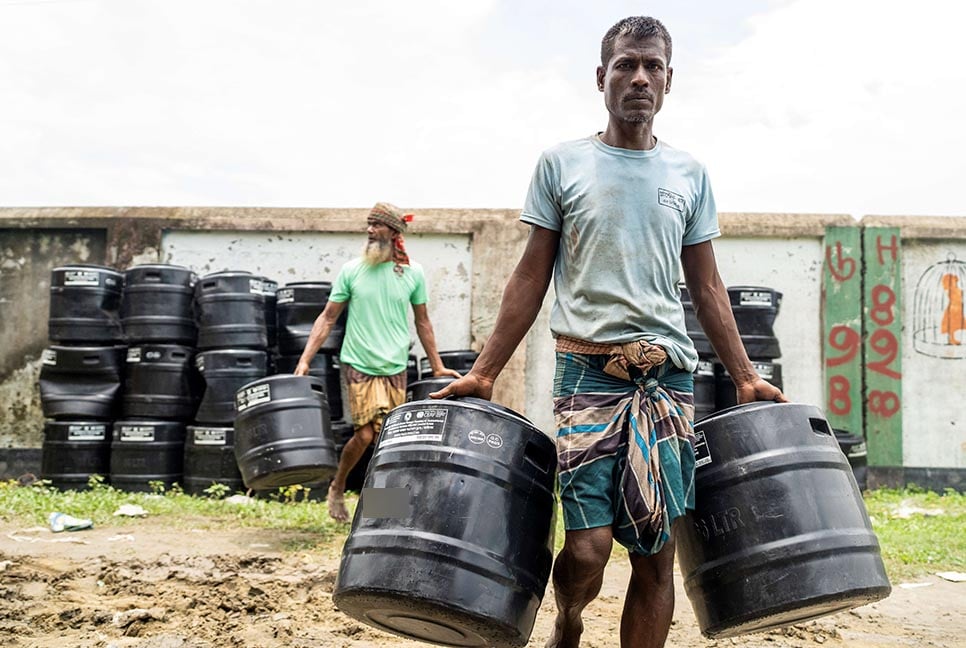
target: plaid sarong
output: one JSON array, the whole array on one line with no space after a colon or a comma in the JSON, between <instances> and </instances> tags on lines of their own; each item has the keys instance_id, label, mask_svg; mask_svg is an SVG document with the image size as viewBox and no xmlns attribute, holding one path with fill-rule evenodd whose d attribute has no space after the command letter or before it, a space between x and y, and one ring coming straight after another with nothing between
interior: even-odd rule
<instances>
[{"instance_id":1,"label":"plaid sarong","mask_svg":"<svg viewBox=\"0 0 966 648\"><path fill-rule=\"evenodd\" d=\"M554 408L557 431L558 477L566 530L612 526L615 539L630 550L646 556L658 552L670 536L671 522L694 507L693 375L666 361L644 372L632 365L628 381L603 370L614 361L611 354L585 354L558 350L554 389Z\"/></svg>"},{"instance_id":2,"label":"plaid sarong","mask_svg":"<svg viewBox=\"0 0 966 648\"><path fill-rule=\"evenodd\" d=\"M406 371L387 376L376 376L363 373L344 363L342 369L346 384L349 407L354 428L358 429L371 422L377 435L380 431L383 419L387 413L405 401L406 383Z\"/></svg>"}]
</instances>

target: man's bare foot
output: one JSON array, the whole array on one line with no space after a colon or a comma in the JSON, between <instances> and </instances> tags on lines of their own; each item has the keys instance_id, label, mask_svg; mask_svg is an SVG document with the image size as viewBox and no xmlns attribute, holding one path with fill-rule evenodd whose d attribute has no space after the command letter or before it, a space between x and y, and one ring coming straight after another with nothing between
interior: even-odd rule
<instances>
[{"instance_id":1,"label":"man's bare foot","mask_svg":"<svg viewBox=\"0 0 966 648\"><path fill-rule=\"evenodd\" d=\"M583 624L579 617L572 620L558 613L554 623L554 626L550 637L545 645L545 648L578 648L580 638L583 628Z\"/></svg>"},{"instance_id":2,"label":"man's bare foot","mask_svg":"<svg viewBox=\"0 0 966 648\"><path fill-rule=\"evenodd\" d=\"M328 490L327 499L328 509L330 517L338 522L343 523L347 522L349 518L348 512L344 500L344 492L339 490L334 490L333 485L331 483Z\"/></svg>"}]
</instances>

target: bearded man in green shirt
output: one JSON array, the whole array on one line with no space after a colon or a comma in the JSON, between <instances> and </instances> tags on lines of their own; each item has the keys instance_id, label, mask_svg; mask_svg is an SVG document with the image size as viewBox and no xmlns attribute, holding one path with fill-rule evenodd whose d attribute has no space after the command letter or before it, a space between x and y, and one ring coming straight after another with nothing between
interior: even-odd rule
<instances>
[{"instance_id":1,"label":"bearded man in green shirt","mask_svg":"<svg viewBox=\"0 0 966 648\"><path fill-rule=\"evenodd\" d=\"M445 368L437 351L434 332L426 310L427 294L423 269L418 263L411 262L405 250L403 237L411 218L389 203L380 202L373 207L367 219L368 241L361 257L348 262L340 270L325 308L316 320L295 372L307 376L311 362L346 306L351 300L340 355L340 361L348 389L348 400L354 431L353 437L343 448L337 472L330 485L327 500L330 516L341 523L349 520L344 501L345 479L366 449L377 437L386 414L405 400L407 362L410 344L407 310L411 304L417 333L435 376L461 377L458 372Z\"/></svg>"}]
</instances>

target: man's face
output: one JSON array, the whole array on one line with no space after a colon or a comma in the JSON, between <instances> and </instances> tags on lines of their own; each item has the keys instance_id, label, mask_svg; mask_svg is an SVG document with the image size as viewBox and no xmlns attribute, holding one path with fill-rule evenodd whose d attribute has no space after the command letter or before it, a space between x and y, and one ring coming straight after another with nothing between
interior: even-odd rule
<instances>
[{"instance_id":1,"label":"man's face","mask_svg":"<svg viewBox=\"0 0 966 648\"><path fill-rule=\"evenodd\" d=\"M389 242L395 233L395 230L384 224L373 220L368 220L367 235L370 242L374 241Z\"/></svg>"},{"instance_id":2,"label":"man's face","mask_svg":"<svg viewBox=\"0 0 966 648\"><path fill-rule=\"evenodd\" d=\"M624 36L615 41L614 53L606 67L597 67L598 89L604 93L605 105L609 113L618 120L633 123L649 123L662 107L664 94L670 91L672 69L668 66L664 41L659 36L638 40Z\"/></svg>"}]
</instances>

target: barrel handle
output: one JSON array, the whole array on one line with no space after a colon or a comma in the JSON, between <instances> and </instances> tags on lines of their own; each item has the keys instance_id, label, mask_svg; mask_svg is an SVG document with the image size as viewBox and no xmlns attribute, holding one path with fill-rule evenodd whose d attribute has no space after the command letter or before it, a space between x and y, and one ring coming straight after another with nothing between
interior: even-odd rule
<instances>
[{"instance_id":1,"label":"barrel handle","mask_svg":"<svg viewBox=\"0 0 966 648\"><path fill-rule=\"evenodd\" d=\"M524 460L528 462L543 473L545 474L552 471L556 461L556 457L555 453L548 453L541 445L537 444L534 440L530 440L524 450Z\"/></svg>"},{"instance_id":2,"label":"barrel handle","mask_svg":"<svg viewBox=\"0 0 966 648\"><path fill-rule=\"evenodd\" d=\"M835 436L828 422L823 418L814 418L810 417L809 422L813 431L817 434L823 434L829 436Z\"/></svg>"},{"instance_id":3,"label":"barrel handle","mask_svg":"<svg viewBox=\"0 0 966 648\"><path fill-rule=\"evenodd\" d=\"M184 352L176 351L171 353L171 357L173 358L182 359L186 357L186 353Z\"/></svg>"},{"instance_id":4,"label":"barrel handle","mask_svg":"<svg viewBox=\"0 0 966 648\"><path fill-rule=\"evenodd\" d=\"M82 362L86 365L95 365L100 363L100 358L96 355L88 355L83 357Z\"/></svg>"},{"instance_id":5,"label":"barrel handle","mask_svg":"<svg viewBox=\"0 0 966 648\"><path fill-rule=\"evenodd\" d=\"M149 271L144 274L143 277L145 280L155 282L161 282L161 276L160 272L156 271Z\"/></svg>"},{"instance_id":6,"label":"barrel handle","mask_svg":"<svg viewBox=\"0 0 966 648\"><path fill-rule=\"evenodd\" d=\"M243 357L236 360L237 364L241 366L250 366L252 363L252 358Z\"/></svg>"},{"instance_id":7,"label":"barrel handle","mask_svg":"<svg viewBox=\"0 0 966 648\"><path fill-rule=\"evenodd\" d=\"M217 285L217 281L204 281L206 282L202 282L202 289L205 290L216 287Z\"/></svg>"},{"instance_id":8,"label":"barrel handle","mask_svg":"<svg viewBox=\"0 0 966 648\"><path fill-rule=\"evenodd\" d=\"M324 393L324 386L321 384L316 383L312 382L311 384L310 382L310 388L314 391L322 393Z\"/></svg>"}]
</instances>

